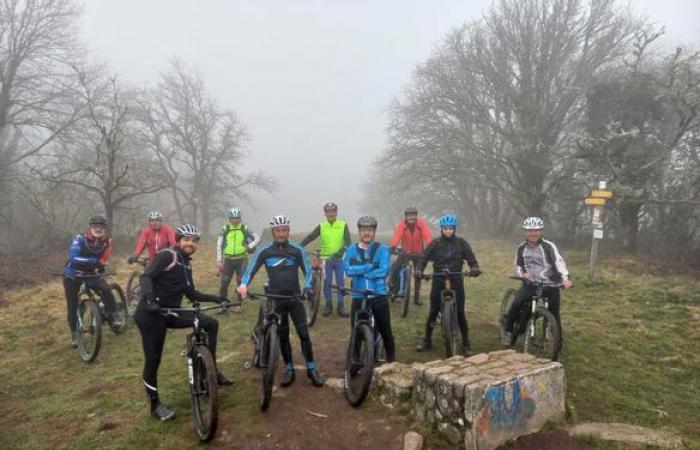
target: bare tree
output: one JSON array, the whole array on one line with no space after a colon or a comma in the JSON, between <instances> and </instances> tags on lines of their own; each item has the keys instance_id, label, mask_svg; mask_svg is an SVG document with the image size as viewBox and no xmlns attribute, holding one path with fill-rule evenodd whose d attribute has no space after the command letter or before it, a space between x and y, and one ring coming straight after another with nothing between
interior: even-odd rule
<instances>
[{"instance_id":1,"label":"bare tree","mask_svg":"<svg viewBox=\"0 0 700 450\"><path fill-rule=\"evenodd\" d=\"M41 167L34 167L34 173L47 182L71 185L79 189L93 194L100 202L99 210L103 210L110 226L114 223L115 212L136 198L159 191L167 187L163 177L158 176L157 165L148 154L141 151L135 139L135 118L131 113L128 99L130 94L121 89L116 77L108 77L100 70L82 70L75 68L80 88L76 93L86 108L86 113L74 126L66 130L56 141L50 163Z\"/></svg>"},{"instance_id":2,"label":"bare tree","mask_svg":"<svg viewBox=\"0 0 700 450\"><path fill-rule=\"evenodd\" d=\"M169 187L181 221L194 220L207 232L212 219L218 209L230 204L236 200L248 200L248 190L252 187L270 191L276 186L274 180L261 173L243 174L240 168L244 158L244 146L248 137L245 129L232 111L222 109L206 91L201 75L196 70L191 70L180 60L174 59L155 89L143 96L144 100L141 105L142 138L154 152L161 164L161 170L167 176Z\"/></svg>"}]
</instances>

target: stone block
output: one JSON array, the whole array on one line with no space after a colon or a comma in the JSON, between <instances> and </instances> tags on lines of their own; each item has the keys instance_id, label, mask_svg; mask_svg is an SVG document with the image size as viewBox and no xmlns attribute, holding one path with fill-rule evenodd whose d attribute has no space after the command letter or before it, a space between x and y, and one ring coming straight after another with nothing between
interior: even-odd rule
<instances>
[{"instance_id":1,"label":"stone block","mask_svg":"<svg viewBox=\"0 0 700 450\"><path fill-rule=\"evenodd\" d=\"M479 353L481 354L474 355L466 359L466 361L474 365L482 364L488 362L490 358L488 354L484 353Z\"/></svg>"}]
</instances>

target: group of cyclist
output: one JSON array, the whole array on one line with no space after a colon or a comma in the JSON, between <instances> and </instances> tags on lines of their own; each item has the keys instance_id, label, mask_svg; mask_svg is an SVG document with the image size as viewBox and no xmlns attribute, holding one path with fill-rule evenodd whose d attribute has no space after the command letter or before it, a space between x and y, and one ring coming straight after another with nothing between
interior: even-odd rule
<instances>
[{"instance_id":1,"label":"group of cyclist","mask_svg":"<svg viewBox=\"0 0 700 450\"><path fill-rule=\"evenodd\" d=\"M167 328L192 327L192 313L161 314L161 308L179 308L184 295L192 301L228 304L228 288L235 275L238 284L236 292L241 301L249 295L249 286L259 269L264 266L267 274L266 293L297 298L313 298L311 266L304 247L320 237L320 256L325 262L324 292L326 305L323 315L331 316L333 308L333 278L338 286L344 286L346 275L351 278L351 326L365 294L370 293L368 307L372 310L377 330L383 339L387 362L395 361L395 343L391 327L390 295L399 289L399 269L408 261L414 262L416 279L415 302L420 305L420 281L427 265L432 262L434 272L462 273L464 262L469 266L469 275L478 276L481 271L473 250L466 240L456 234L459 224L456 214L447 213L438 220L440 235L433 240L427 222L419 217L416 207L406 208L403 221L397 225L390 246L375 241L378 223L373 216L361 216L357 222L359 242L352 244L347 223L338 219L338 206L328 202L324 207L325 220L298 244L289 240L290 222L286 216L276 214L270 221L272 241L261 246L259 236L243 223L240 209L234 208L227 211L228 222L222 228L217 241L217 263L220 279L219 295L207 295L195 289L192 273L191 258L198 248L201 232L193 225L187 223L174 230L165 224L159 212L148 213L149 224L141 233L133 253L127 260L133 264L147 248L148 256L146 268L140 280L140 300L134 318L141 334L144 356L143 381L153 416L161 421L175 417L174 411L159 401L157 376ZM112 241L107 232L107 221L102 215L90 218L88 230L74 238L63 274L67 306L67 318L72 334L72 346L76 343L76 312L80 283L78 275L103 272L112 252ZM542 218L530 217L523 222L525 241L518 245L515 256L515 273L520 279L556 282L567 288L572 286L565 262L556 245L542 238L544 225ZM295 381L295 372L289 335L290 316L300 340L308 377L314 386L323 386L324 382L317 369L305 309L299 301L279 301L276 307L281 319L279 331L280 349L286 366L280 386L287 387ZM445 287L446 277L433 277L424 337L416 351L430 350L433 325L440 309L440 293ZM462 337L462 354L467 357L471 351L465 309L466 296L462 276L449 280L456 295L458 323ZM509 345L515 317L521 306L532 294L532 286L523 282L509 311L502 319L504 345ZM87 280L88 286L101 292L105 305L105 319L111 323L115 307L115 300L105 280L99 276ZM199 326L209 334L211 351L215 361L218 326L217 319L199 314ZM550 310L559 322L559 288L549 286L542 294L549 299ZM346 317L344 290L338 290L336 311L339 317ZM218 385L230 385L231 381L217 369ZM398 255L391 265L391 253ZM303 284L299 283L299 272L303 277Z\"/></svg>"}]
</instances>

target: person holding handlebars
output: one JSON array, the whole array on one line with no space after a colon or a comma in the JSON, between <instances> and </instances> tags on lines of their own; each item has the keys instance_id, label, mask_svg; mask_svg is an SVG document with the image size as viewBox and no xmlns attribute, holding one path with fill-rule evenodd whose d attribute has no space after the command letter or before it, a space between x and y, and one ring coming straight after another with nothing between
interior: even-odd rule
<instances>
[{"instance_id":1,"label":"person holding handlebars","mask_svg":"<svg viewBox=\"0 0 700 450\"><path fill-rule=\"evenodd\" d=\"M523 303L533 297L536 287L527 282L532 280L560 284L565 288L571 288L572 284L566 264L556 245L552 242L542 238L543 234L544 222L540 217L527 217L523 223L523 232L526 239L516 247L515 262L515 276L523 280L523 284L516 294L508 312L502 319L502 324L505 331L503 335L503 345L511 345L513 327L517 314ZM546 287L543 291L543 296L549 299L549 310L555 317L559 326L561 336L560 302L560 289L556 287Z\"/></svg>"},{"instance_id":2,"label":"person holding handlebars","mask_svg":"<svg viewBox=\"0 0 700 450\"><path fill-rule=\"evenodd\" d=\"M184 294L190 301L219 303L223 306L229 303L226 298L202 293L195 289L192 273L191 257L197 250L200 237L200 230L192 224L184 224L175 230L176 246L162 250L156 254L140 279L141 299L134 316L135 321L141 334L144 356L143 382L150 402L152 416L162 421L169 420L175 417L175 412L164 404L160 403L157 386L157 373L161 359L167 328L188 328L193 326L193 313L182 312L165 315L161 314L160 308L179 308ZM216 349L218 329L218 320L200 313L199 320L199 327L208 333L212 357L216 362ZM217 381L219 385L231 385L231 381L217 370Z\"/></svg>"},{"instance_id":3,"label":"person holding handlebars","mask_svg":"<svg viewBox=\"0 0 700 450\"><path fill-rule=\"evenodd\" d=\"M467 241L456 235L458 220L455 214L449 213L443 215L439 220L441 236L430 243L423 253L417 267L417 276L422 277L422 273L429 261L433 261L433 271L461 272L465 259L470 267L469 276L477 276L481 274L481 270L471 247ZM445 277L433 277L430 296L430 308L425 327L425 336L423 340L417 347L416 351L424 351L432 348L432 339L433 324L440 310L441 304L440 292L445 288ZM465 291L463 277L455 277L450 279L452 288L456 294L458 323L462 337L463 354L468 357L470 350L470 345L468 335L468 327L465 315Z\"/></svg>"}]
</instances>

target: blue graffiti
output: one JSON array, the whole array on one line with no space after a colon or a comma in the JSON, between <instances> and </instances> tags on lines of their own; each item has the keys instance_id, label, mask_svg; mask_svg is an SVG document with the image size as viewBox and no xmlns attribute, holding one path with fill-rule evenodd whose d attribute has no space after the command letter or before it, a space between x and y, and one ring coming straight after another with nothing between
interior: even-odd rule
<instances>
[{"instance_id":1,"label":"blue graffiti","mask_svg":"<svg viewBox=\"0 0 700 450\"><path fill-rule=\"evenodd\" d=\"M490 419L490 428L497 431L502 430L510 430L525 427L529 419L533 414L535 410L535 403L533 399L528 397L523 398L523 394L521 390L520 381L517 379L512 382L512 399L506 399L506 383L491 387L485 394L484 398L488 402Z\"/></svg>"}]
</instances>

